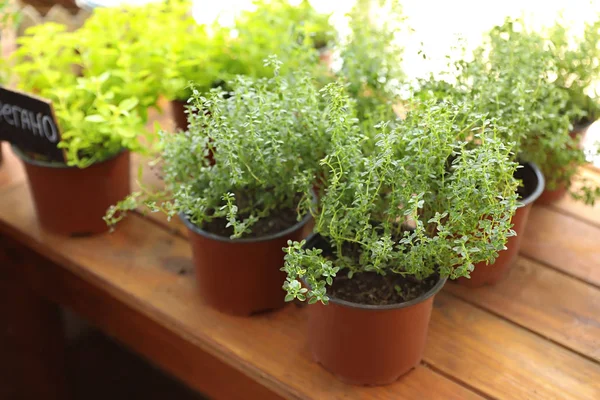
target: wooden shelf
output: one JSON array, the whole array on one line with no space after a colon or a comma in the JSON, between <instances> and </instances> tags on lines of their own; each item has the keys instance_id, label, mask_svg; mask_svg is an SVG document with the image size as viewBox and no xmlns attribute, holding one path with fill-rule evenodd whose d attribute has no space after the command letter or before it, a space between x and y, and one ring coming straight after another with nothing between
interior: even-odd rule
<instances>
[{"instance_id":1,"label":"wooden shelf","mask_svg":"<svg viewBox=\"0 0 600 400\"><path fill-rule=\"evenodd\" d=\"M115 233L88 238L69 239L44 232L38 225L28 189L18 163L9 154L0 170L0 233L4 252L23 254L23 247L37 252L20 262L19 272L37 292L86 316L106 331L193 387L215 398L265 399L278 397L315 399L360 398L385 399L407 398L448 399L487 398L600 399L600 263L598 209L582 215L567 202L551 207L534 207L520 258L507 278L495 287L471 290L449 284L436 299L423 364L393 385L375 388L355 387L343 384L312 361L305 341L306 317L303 307L290 305L281 311L249 318L232 317L220 314L205 305L195 286L190 249L184 235L168 226L161 220L134 215L119 226Z\"/></svg>"}]
</instances>

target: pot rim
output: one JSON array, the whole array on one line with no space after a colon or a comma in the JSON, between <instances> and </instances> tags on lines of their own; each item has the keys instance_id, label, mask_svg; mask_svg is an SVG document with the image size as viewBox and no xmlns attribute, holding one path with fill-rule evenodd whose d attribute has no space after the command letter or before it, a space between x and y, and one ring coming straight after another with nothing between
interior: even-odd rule
<instances>
[{"instance_id":1,"label":"pot rim","mask_svg":"<svg viewBox=\"0 0 600 400\"><path fill-rule=\"evenodd\" d=\"M112 160L116 158L120 155L129 149L123 148L118 152L102 160L95 162L89 166L84 168L80 168L76 166L70 166L65 163L54 161L52 162L40 160L36 160L28 156L21 150L16 146L11 144L11 148L14 154L25 163L36 166L41 167L59 169L83 169Z\"/></svg>"},{"instance_id":2,"label":"pot rim","mask_svg":"<svg viewBox=\"0 0 600 400\"><path fill-rule=\"evenodd\" d=\"M188 229L201 236L217 241L229 243L251 243L264 242L281 238L295 231L300 229L312 219L312 214L309 212L299 221L293 225L283 230L273 234L254 238L246 238L232 239L228 237L217 235L204 230L191 222L185 212L179 212L179 217L184 223Z\"/></svg>"},{"instance_id":3,"label":"pot rim","mask_svg":"<svg viewBox=\"0 0 600 400\"><path fill-rule=\"evenodd\" d=\"M539 167L535 163L531 162L523 162L519 164L524 168L531 168L533 171L538 181L535 189L530 195L525 198L520 200L517 208L521 208L533 203L540 197L543 192L545 188L545 179Z\"/></svg>"},{"instance_id":4,"label":"pot rim","mask_svg":"<svg viewBox=\"0 0 600 400\"><path fill-rule=\"evenodd\" d=\"M405 302L395 304L381 305L374 305L355 303L350 301L339 299L329 295L329 301L334 304L350 308L377 311L395 310L410 307L419 303L423 302L438 293L446 283L448 277L439 276L437 283L432 288L415 299ZM306 243L304 247L318 236L320 234L312 232L306 240ZM304 278L299 278L309 289L311 288Z\"/></svg>"}]
</instances>

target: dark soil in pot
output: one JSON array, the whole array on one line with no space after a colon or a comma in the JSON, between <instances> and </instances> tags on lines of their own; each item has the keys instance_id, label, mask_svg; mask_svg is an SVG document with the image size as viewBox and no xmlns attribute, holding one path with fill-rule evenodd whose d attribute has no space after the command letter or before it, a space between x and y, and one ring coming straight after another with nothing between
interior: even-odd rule
<instances>
[{"instance_id":1,"label":"dark soil in pot","mask_svg":"<svg viewBox=\"0 0 600 400\"><path fill-rule=\"evenodd\" d=\"M373 273L359 274L350 279L341 276L335 279L332 288L328 288L329 304L325 306L319 302L308 306L309 324L308 340L313 358L343 382L358 385L382 385L392 383L420 363L424 351L434 295L444 286L445 278L433 277L422 282L400 277L383 277ZM305 245L312 248L317 247L326 250L327 245L320 236L312 236ZM358 299L365 302L355 302L348 299Z\"/></svg>"},{"instance_id":2,"label":"dark soil in pot","mask_svg":"<svg viewBox=\"0 0 600 400\"><path fill-rule=\"evenodd\" d=\"M63 235L76 236L84 236L105 232L109 230L103 219L107 209L130 194L130 155L128 151L123 151L111 158L82 169L61 164L33 160L14 147L13 151L23 161L40 225L46 230Z\"/></svg>"},{"instance_id":3,"label":"dark soil in pot","mask_svg":"<svg viewBox=\"0 0 600 400\"><path fill-rule=\"evenodd\" d=\"M494 263L489 265L484 262L476 264L470 278L460 278L456 280L460 285L473 288L496 284L499 281L507 274L509 269L516 259L518 255L522 239L531 208L533 204L540 196L544 188L545 183L543 175L537 166L532 163L520 164L524 167L518 169L515 175L519 179L524 183L518 189L520 204L512 218L513 229L517 235L509 238L506 244L506 250L500 251L498 257Z\"/></svg>"},{"instance_id":4,"label":"dark soil in pot","mask_svg":"<svg viewBox=\"0 0 600 400\"><path fill-rule=\"evenodd\" d=\"M179 215L188 228L199 291L204 300L212 307L224 313L242 316L249 316L254 314L281 308L285 305L285 292L281 288L286 276L282 271L284 255L282 248L287 247L287 240L300 241L306 236L306 227L312 219L310 215L305 216L299 223L296 218L296 210L289 210L289 213L283 213L270 221L265 218L261 226L255 226L253 230L257 236L238 239L229 239L230 231L222 231L226 222L220 220L213 225L221 224L214 234L206 229L213 229L212 225L201 228L191 223L186 214ZM264 234L257 235L260 231Z\"/></svg>"}]
</instances>

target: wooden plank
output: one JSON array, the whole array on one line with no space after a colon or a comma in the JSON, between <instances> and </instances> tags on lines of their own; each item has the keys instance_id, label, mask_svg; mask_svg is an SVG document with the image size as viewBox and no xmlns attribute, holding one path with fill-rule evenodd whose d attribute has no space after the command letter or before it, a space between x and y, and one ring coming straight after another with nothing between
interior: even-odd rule
<instances>
[{"instance_id":1,"label":"wooden plank","mask_svg":"<svg viewBox=\"0 0 600 400\"><path fill-rule=\"evenodd\" d=\"M18 271L39 294L73 310L104 331L143 355L195 389L215 399L239 400L252 399L276 400L282 398L255 382L245 375L202 350L193 343L171 332L165 327L157 324L149 318L116 299L99 287L94 286L65 269L23 248L27 261L21 265ZM0 236L0 240L6 242L11 240Z\"/></svg>"},{"instance_id":2,"label":"wooden plank","mask_svg":"<svg viewBox=\"0 0 600 400\"><path fill-rule=\"evenodd\" d=\"M479 398L476 394L427 368L420 366L407 377L390 386L374 388L352 387L341 383L310 359L303 332L306 328L305 313L291 306L280 312L249 318L240 318L223 315L206 306L197 292L192 275L189 246L186 241L157 228L151 223L135 216L123 223L115 234L106 234L92 238L66 239L39 230L31 207L26 186L21 186L0 194L0 230L42 253L94 287L100 288L109 295L165 329L172 335L181 338L240 371L285 398L360 398L379 399L402 398ZM130 326L126 319L117 321L126 329ZM202 380L202 376L192 373L190 379ZM200 387L200 383L195 381L189 383L194 387ZM185 359L184 354L175 358Z\"/></svg>"},{"instance_id":3,"label":"wooden plank","mask_svg":"<svg viewBox=\"0 0 600 400\"><path fill-rule=\"evenodd\" d=\"M571 196L567 195L560 200L549 206L549 207L559 211L568 215L571 215L583 220L600 226L600 200L593 206L586 205L579 201L574 200ZM588 180L592 184L600 186L600 174L596 171L589 168L581 168L578 174L580 178ZM581 185L581 181L574 180L573 187L575 189Z\"/></svg>"},{"instance_id":4,"label":"wooden plank","mask_svg":"<svg viewBox=\"0 0 600 400\"><path fill-rule=\"evenodd\" d=\"M477 289L469 289L453 284L446 285L445 291L503 317L596 361L600 361L600 289L577 280L524 258L519 258L505 279L494 286Z\"/></svg>"},{"instance_id":5,"label":"wooden plank","mask_svg":"<svg viewBox=\"0 0 600 400\"><path fill-rule=\"evenodd\" d=\"M473 306L446 293L441 293L436 298L426 355L426 360L432 367L453 375L470 386L478 388L482 386L491 397L513 400L522 399L600 399L600 365L583 358L534 334L519 328L512 324Z\"/></svg>"},{"instance_id":6,"label":"wooden plank","mask_svg":"<svg viewBox=\"0 0 600 400\"><path fill-rule=\"evenodd\" d=\"M22 266L19 260L11 256L0 236L0 309L0 399L35 399L64 400L70 398L66 382L64 359L64 334L60 311L57 306L42 298L29 288L15 271Z\"/></svg>"},{"instance_id":7,"label":"wooden plank","mask_svg":"<svg viewBox=\"0 0 600 400\"><path fill-rule=\"evenodd\" d=\"M539 261L580 279L600 287L600 249L598 238L600 231L597 227L544 207L534 207L530 213L529 220L522 241L521 254Z\"/></svg>"}]
</instances>

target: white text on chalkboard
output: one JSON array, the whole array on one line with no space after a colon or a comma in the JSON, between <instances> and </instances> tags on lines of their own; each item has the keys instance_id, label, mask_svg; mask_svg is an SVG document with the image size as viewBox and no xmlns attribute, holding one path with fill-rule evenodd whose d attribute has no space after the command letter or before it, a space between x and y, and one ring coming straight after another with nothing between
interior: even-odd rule
<instances>
[{"instance_id":1,"label":"white text on chalkboard","mask_svg":"<svg viewBox=\"0 0 600 400\"><path fill-rule=\"evenodd\" d=\"M8 124L17 128L30 131L35 135L42 137L45 136L47 140L55 144L59 139L58 130L51 116L40 113L34 114L34 112L22 108L16 105L9 104L0 102L0 123L3 119Z\"/></svg>"}]
</instances>

